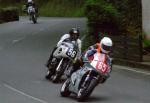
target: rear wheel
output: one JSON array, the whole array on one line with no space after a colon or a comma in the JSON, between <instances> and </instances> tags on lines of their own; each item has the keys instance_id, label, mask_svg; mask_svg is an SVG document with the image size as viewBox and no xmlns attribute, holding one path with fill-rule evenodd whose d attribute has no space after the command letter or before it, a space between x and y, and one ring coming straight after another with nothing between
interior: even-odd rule
<instances>
[{"instance_id":1,"label":"rear wheel","mask_svg":"<svg viewBox=\"0 0 150 103\"><path fill-rule=\"evenodd\" d=\"M37 23L36 16L35 14L32 14L32 20L34 24Z\"/></svg>"},{"instance_id":2,"label":"rear wheel","mask_svg":"<svg viewBox=\"0 0 150 103\"><path fill-rule=\"evenodd\" d=\"M69 87L70 81L67 79L64 83L61 88L60 94L62 95L60 96L66 97L70 95L72 93L69 91Z\"/></svg>"}]
</instances>

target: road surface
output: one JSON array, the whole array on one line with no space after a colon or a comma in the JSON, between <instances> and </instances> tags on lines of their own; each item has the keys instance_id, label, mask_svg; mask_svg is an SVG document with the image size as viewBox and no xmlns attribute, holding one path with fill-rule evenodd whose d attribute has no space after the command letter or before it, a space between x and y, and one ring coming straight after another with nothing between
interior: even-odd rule
<instances>
[{"instance_id":1,"label":"road surface","mask_svg":"<svg viewBox=\"0 0 150 103\"><path fill-rule=\"evenodd\" d=\"M46 71L45 64L51 51L59 39L63 34L68 32L71 27L79 26L81 31L86 31L86 18L48 18L44 17L38 18L38 23L36 24L29 22L28 17L21 17L19 21L0 24L0 103L76 103L77 101L74 95L72 95L68 98L61 97L59 92L61 87L62 83L54 84L49 81L45 80L44 75L45 77ZM150 103L150 74L147 72L139 72L130 70L128 67L114 66L113 71L111 76L106 83L102 85L98 85L91 96L86 102L91 103Z\"/></svg>"}]
</instances>

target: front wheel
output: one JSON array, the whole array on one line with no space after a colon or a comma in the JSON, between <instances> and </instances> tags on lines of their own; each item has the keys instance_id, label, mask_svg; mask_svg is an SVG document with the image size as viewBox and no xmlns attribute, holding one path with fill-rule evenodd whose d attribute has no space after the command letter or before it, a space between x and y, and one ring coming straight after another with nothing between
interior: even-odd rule
<instances>
[{"instance_id":1,"label":"front wheel","mask_svg":"<svg viewBox=\"0 0 150 103\"><path fill-rule=\"evenodd\" d=\"M45 77L46 79L50 80L51 78L55 73L54 65L53 67L51 63L48 63L47 65L48 71L47 69L47 73Z\"/></svg>"},{"instance_id":2,"label":"front wheel","mask_svg":"<svg viewBox=\"0 0 150 103\"><path fill-rule=\"evenodd\" d=\"M72 93L69 91L69 87L70 81L67 79L64 83L61 88L61 91L60 92L61 96L66 97L67 97Z\"/></svg>"},{"instance_id":3,"label":"front wheel","mask_svg":"<svg viewBox=\"0 0 150 103\"><path fill-rule=\"evenodd\" d=\"M53 83L57 83L61 77L62 76L56 73L57 74L53 75L52 80Z\"/></svg>"},{"instance_id":4,"label":"front wheel","mask_svg":"<svg viewBox=\"0 0 150 103\"><path fill-rule=\"evenodd\" d=\"M49 71L48 71L45 77L45 79L50 80L52 75L53 74Z\"/></svg>"},{"instance_id":5,"label":"front wheel","mask_svg":"<svg viewBox=\"0 0 150 103\"><path fill-rule=\"evenodd\" d=\"M79 102L83 101L88 97L90 96L97 84L97 80L96 79L92 79L94 80L91 80L89 84L85 87L81 88L80 89L77 95L77 99Z\"/></svg>"},{"instance_id":6,"label":"front wheel","mask_svg":"<svg viewBox=\"0 0 150 103\"><path fill-rule=\"evenodd\" d=\"M77 97L78 102L81 102L85 100L85 90L86 92L85 88L81 88L78 92Z\"/></svg>"},{"instance_id":7,"label":"front wheel","mask_svg":"<svg viewBox=\"0 0 150 103\"><path fill-rule=\"evenodd\" d=\"M61 59L58 65L57 64L55 75L53 75L52 80L53 84L54 83L58 82L58 79L59 81L64 72L65 68L64 66L63 68L64 63L64 59Z\"/></svg>"}]
</instances>

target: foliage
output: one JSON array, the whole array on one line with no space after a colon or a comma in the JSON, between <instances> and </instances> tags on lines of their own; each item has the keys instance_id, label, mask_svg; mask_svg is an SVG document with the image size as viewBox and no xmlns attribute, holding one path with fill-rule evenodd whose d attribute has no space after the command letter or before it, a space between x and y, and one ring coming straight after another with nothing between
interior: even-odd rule
<instances>
[{"instance_id":1,"label":"foliage","mask_svg":"<svg viewBox=\"0 0 150 103\"><path fill-rule=\"evenodd\" d=\"M82 43L83 41L82 50L83 51L84 51L90 46L96 42L92 40L94 39L93 38L92 35L86 34L86 36L83 40Z\"/></svg>"},{"instance_id":2,"label":"foliage","mask_svg":"<svg viewBox=\"0 0 150 103\"><path fill-rule=\"evenodd\" d=\"M121 17L119 12L118 11L112 3L109 3L104 0L86 0L85 7L85 15L87 16L88 20L88 25L90 34L93 35L96 40L97 43L99 38L99 33L105 33L114 35L119 34L119 29L120 17Z\"/></svg>"},{"instance_id":3,"label":"foliage","mask_svg":"<svg viewBox=\"0 0 150 103\"><path fill-rule=\"evenodd\" d=\"M84 5L84 0L34 0L36 4L39 9L39 12L40 16L58 16L63 17L61 16L66 17L83 17L84 15L84 10L83 3ZM26 5L27 0L0 0L0 6L4 7L11 6L13 3L13 7L14 5L18 7L19 7L20 13L19 11L20 15L24 15L23 11L22 11L24 7L25 3Z\"/></svg>"},{"instance_id":4,"label":"foliage","mask_svg":"<svg viewBox=\"0 0 150 103\"><path fill-rule=\"evenodd\" d=\"M141 4L141 0L86 0L85 7L85 15L87 16L88 20L88 25L90 34L94 36L96 41L99 37L100 32L101 33L103 34L118 35L125 35L123 34L132 35L137 35L141 34L142 30L142 16L141 9L142 11Z\"/></svg>"},{"instance_id":5,"label":"foliage","mask_svg":"<svg viewBox=\"0 0 150 103\"><path fill-rule=\"evenodd\" d=\"M18 8L16 7L8 7L0 9L0 23L5 22L17 20L19 20L19 15Z\"/></svg>"},{"instance_id":6,"label":"foliage","mask_svg":"<svg viewBox=\"0 0 150 103\"><path fill-rule=\"evenodd\" d=\"M83 9L84 11L83 6L83 1L85 0L49 0L47 3L42 5L39 10L40 11L40 15L49 16L58 16L63 17L61 16L65 17L63 16L68 17L79 17L84 16L83 13Z\"/></svg>"},{"instance_id":7,"label":"foliage","mask_svg":"<svg viewBox=\"0 0 150 103\"><path fill-rule=\"evenodd\" d=\"M110 22L112 18L116 18L116 20L119 16L119 11L118 13L117 9L115 9L113 5L108 3L103 0L87 0L85 7L85 14L88 18L90 21L96 20L102 22Z\"/></svg>"},{"instance_id":8,"label":"foliage","mask_svg":"<svg viewBox=\"0 0 150 103\"><path fill-rule=\"evenodd\" d=\"M150 47L150 40L146 39L144 39L143 44L144 42L144 47Z\"/></svg>"},{"instance_id":9,"label":"foliage","mask_svg":"<svg viewBox=\"0 0 150 103\"><path fill-rule=\"evenodd\" d=\"M122 32L123 32L129 35L136 35L141 34L142 30L142 13L141 0L110 0L112 4L116 7L121 14L122 15L121 19L122 17L121 24L122 28Z\"/></svg>"}]
</instances>

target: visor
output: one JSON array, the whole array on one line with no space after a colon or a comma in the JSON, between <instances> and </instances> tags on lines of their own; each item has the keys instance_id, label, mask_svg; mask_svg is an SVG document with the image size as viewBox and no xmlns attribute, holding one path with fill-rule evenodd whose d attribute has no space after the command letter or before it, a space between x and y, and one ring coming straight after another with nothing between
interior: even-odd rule
<instances>
[{"instance_id":1,"label":"visor","mask_svg":"<svg viewBox=\"0 0 150 103\"><path fill-rule=\"evenodd\" d=\"M102 48L107 51L111 51L112 47L113 46L107 46L102 44Z\"/></svg>"},{"instance_id":2,"label":"visor","mask_svg":"<svg viewBox=\"0 0 150 103\"><path fill-rule=\"evenodd\" d=\"M75 31L72 32L75 34L77 34L79 32L75 30Z\"/></svg>"}]
</instances>

